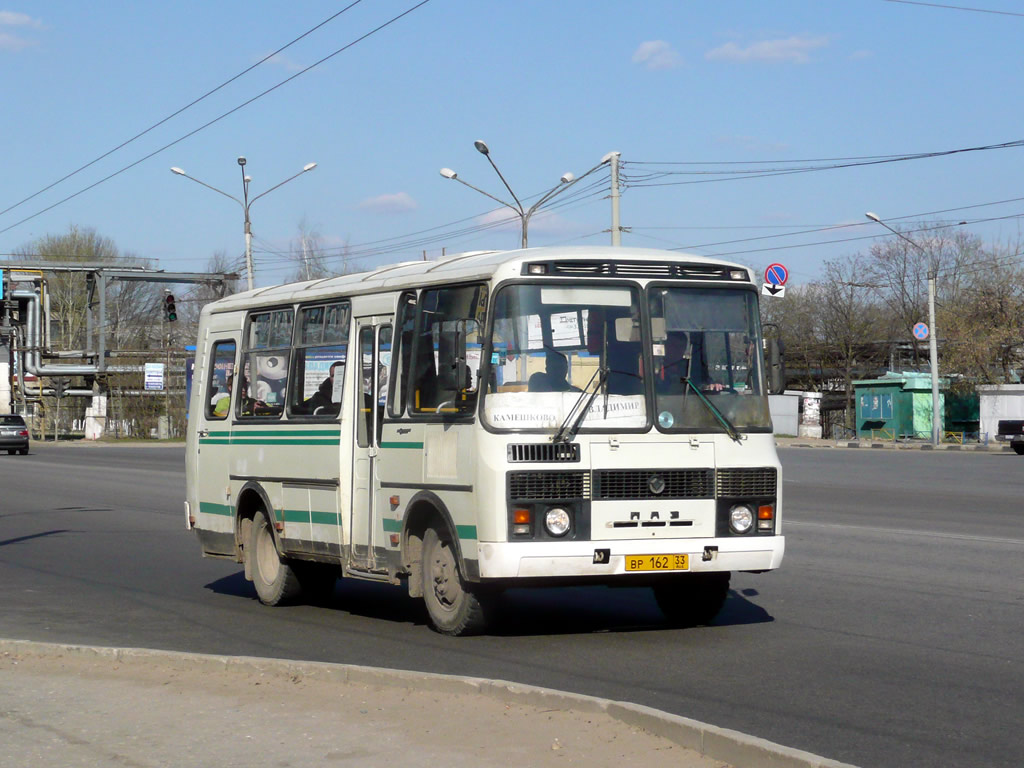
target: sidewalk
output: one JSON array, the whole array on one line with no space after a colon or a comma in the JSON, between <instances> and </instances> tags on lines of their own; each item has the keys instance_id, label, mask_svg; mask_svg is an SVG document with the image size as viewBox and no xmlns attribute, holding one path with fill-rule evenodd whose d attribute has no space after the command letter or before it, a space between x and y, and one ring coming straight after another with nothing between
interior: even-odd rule
<instances>
[{"instance_id":1,"label":"sidewalk","mask_svg":"<svg viewBox=\"0 0 1024 768\"><path fill-rule=\"evenodd\" d=\"M669 765L679 768L844 768L844 764L642 706L498 681L333 664L190 654L134 649L95 648L0 640L0 767L48 768L149 766L319 766L355 761L367 766L401 765L446 768L586 766L590 768Z\"/></svg>"},{"instance_id":2,"label":"sidewalk","mask_svg":"<svg viewBox=\"0 0 1024 768\"><path fill-rule=\"evenodd\" d=\"M898 441L886 440L851 439L835 440L819 438L782 436L776 436L776 445L780 447L820 448L879 449L939 451L975 451L1012 454L1013 450L1009 444L992 441L987 445L978 443L943 443L935 447L929 442L918 440L902 440Z\"/></svg>"}]
</instances>

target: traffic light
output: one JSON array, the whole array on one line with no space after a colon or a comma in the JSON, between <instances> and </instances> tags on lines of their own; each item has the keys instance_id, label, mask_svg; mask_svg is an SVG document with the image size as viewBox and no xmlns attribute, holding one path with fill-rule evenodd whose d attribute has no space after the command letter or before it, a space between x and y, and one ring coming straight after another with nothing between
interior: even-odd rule
<instances>
[{"instance_id":1,"label":"traffic light","mask_svg":"<svg viewBox=\"0 0 1024 768\"><path fill-rule=\"evenodd\" d=\"M168 293L165 298L165 314L167 322L173 322L177 320L177 316L175 304L175 299L173 294Z\"/></svg>"}]
</instances>

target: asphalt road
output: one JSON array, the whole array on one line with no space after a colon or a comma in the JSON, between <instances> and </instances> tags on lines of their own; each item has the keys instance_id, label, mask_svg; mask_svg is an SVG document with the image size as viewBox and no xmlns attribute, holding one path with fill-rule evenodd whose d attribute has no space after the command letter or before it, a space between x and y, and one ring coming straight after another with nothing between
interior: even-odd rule
<instances>
[{"instance_id":1,"label":"asphalt road","mask_svg":"<svg viewBox=\"0 0 1024 768\"><path fill-rule=\"evenodd\" d=\"M1024 677L1021 632L1024 622L1024 459L1011 454L784 448L787 554L781 571L763 575L735 574L731 596L714 627L669 630L646 590L582 588L510 592L504 599L504 621L490 636L445 638L428 630L421 607L398 588L342 581L330 606L261 607L234 563L202 559L193 537L184 530L182 446L58 446L35 444L29 457L0 455L0 637L20 639L318 660L507 679L645 704L862 766L1019 766L1024 752Z\"/></svg>"}]
</instances>

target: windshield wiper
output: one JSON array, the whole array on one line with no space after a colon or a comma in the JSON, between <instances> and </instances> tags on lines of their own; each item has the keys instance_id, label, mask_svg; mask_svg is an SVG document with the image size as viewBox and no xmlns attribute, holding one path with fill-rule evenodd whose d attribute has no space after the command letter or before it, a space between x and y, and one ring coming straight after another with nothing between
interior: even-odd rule
<instances>
[{"instance_id":1,"label":"windshield wiper","mask_svg":"<svg viewBox=\"0 0 1024 768\"><path fill-rule=\"evenodd\" d=\"M733 424L729 420L692 382L689 377L681 377L684 384L697 395L699 400L704 404L724 428L731 439L738 443L742 443L742 439L739 433Z\"/></svg>"},{"instance_id":2,"label":"windshield wiper","mask_svg":"<svg viewBox=\"0 0 1024 768\"><path fill-rule=\"evenodd\" d=\"M607 367L602 366L597 369L576 401L563 422L552 438L552 443L568 443L574 438L580 427L594 400L605 384L609 371ZM587 391L597 377L597 383L592 392Z\"/></svg>"}]
</instances>

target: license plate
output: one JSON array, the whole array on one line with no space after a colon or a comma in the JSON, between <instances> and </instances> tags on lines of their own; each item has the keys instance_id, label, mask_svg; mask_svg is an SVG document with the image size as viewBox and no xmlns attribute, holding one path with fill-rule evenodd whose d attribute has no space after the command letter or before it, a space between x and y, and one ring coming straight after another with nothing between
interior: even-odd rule
<instances>
[{"instance_id":1,"label":"license plate","mask_svg":"<svg viewBox=\"0 0 1024 768\"><path fill-rule=\"evenodd\" d=\"M689 570L688 554L660 554L658 555L639 555L635 556L629 555L625 556L625 570L629 572L648 571L668 571Z\"/></svg>"},{"instance_id":2,"label":"license plate","mask_svg":"<svg viewBox=\"0 0 1024 768\"><path fill-rule=\"evenodd\" d=\"M5 436L15 436L19 433L15 430L3 429L5 430L0 430L0 435Z\"/></svg>"}]
</instances>

